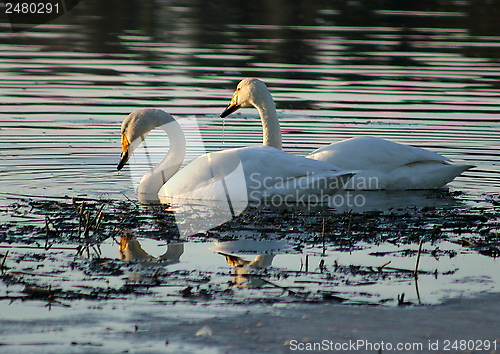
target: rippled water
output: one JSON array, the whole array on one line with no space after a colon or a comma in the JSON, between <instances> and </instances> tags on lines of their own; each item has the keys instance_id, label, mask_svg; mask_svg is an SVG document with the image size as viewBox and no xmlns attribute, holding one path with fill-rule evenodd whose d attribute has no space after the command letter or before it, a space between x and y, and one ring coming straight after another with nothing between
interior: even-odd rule
<instances>
[{"instance_id":1,"label":"rippled water","mask_svg":"<svg viewBox=\"0 0 500 354\"><path fill-rule=\"evenodd\" d=\"M248 17L238 13L232 4L222 2L204 6L192 1L179 3L144 2L141 6L120 8L118 15L94 15L105 11L97 4L81 4L58 22L16 34L8 33L8 24L0 24L5 31L0 35L0 149L1 205L10 204L17 194L44 196L136 197L129 171L115 172L120 152L120 124L129 112L141 107L159 107L178 117L196 119L204 144L197 146L187 158L193 158L203 152L261 143L261 124L255 109L243 109L223 121L218 116L226 106L238 81L247 76L259 77L266 82L276 101L282 126L285 151L302 155L326 144L359 135L372 135L433 150L457 161L478 166L449 184L452 190L465 191L465 203L500 193L500 114L499 110L500 38L495 33L495 25L481 26L489 14L466 2L450 2L432 11L404 7L396 9L393 5L376 9L362 2L343 3L336 7L320 2L303 6L298 3L280 16L269 17L276 2L265 3L263 11L246 3ZM153 134L150 143L162 153L167 142L162 134ZM402 192L399 199L393 194L385 206L394 206L394 201L411 204L412 196ZM381 193L368 197L368 205L376 205ZM216 16L224 9L225 17Z\"/></svg>"}]
</instances>

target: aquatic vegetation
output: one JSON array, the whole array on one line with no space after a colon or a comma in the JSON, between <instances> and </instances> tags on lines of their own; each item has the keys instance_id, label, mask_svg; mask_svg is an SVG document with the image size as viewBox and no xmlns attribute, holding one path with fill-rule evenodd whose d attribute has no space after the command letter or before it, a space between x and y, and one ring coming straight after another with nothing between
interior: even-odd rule
<instances>
[{"instance_id":1,"label":"aquatic vegetation","mask_svg":"<svg viewBox=\"0 0 500 354\"><path fill-rule=\"evenodd\" d=\"M49 305L65 305L72 299L106 299L133 296L153 296L155 300L170 303L208 301L228 303L332 301L336 302L405 305L422 303L418 288L419 281L450 278L449 282L462 283L467 287L472 280L465 277L455 279L461 267L467 267L466 261L472 254L494 259L500 255L500 214L493 196L476 208L459 206L395 208L383 211L341 212L326 208L310 211L298 209L265 209L249 208L229 222L203 233L184 238L180 237L172 211L165 205L145 205L130 201L105 199L37 198L20 199L0 211L6 222L0 227L0 273L4 289L1 299L14 301L43 300ZM122 236L137 238L137 243L150 241L160 245L184 243L175 262L162 263L162 257L147 257L148 263L114 257ZM249 251L226 248L210 250L208 246L214 241L221 245L243 241L254 240L257 248L260 243L278 245L256 257L258 250ZM415 284L417 295L413 297L370 290L381 286L397 288L402 284ZM458 256L465 255L458 267L442 266L430 270L430 259L441 264ZM190 247L202 248L204 256L193 259ZM208 253L216 257L215 265L203 259ZM292 263L283 264L275 259L290 257ZM434 198L452 198L452 195L438 195ZM362 258L341 258L353 254ZM398 265L398 260L405 260L405 266Z\"/></svg>"}]
</instances>

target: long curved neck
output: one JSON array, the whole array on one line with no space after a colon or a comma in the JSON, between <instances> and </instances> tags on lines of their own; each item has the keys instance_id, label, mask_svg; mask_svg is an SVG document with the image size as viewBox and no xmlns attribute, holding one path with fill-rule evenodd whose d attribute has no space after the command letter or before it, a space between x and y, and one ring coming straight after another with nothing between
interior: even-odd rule
<instances>
[{"instance_id":1,"label":"long curved neck","mask_svg":"<svg viewBox=\"0 0 500 354\"><path fill-rule=\"evenodd\" d=\"M273 99L270 93L262 98L253 105L258 109L261 120L263 129L263 146L271 146L281 150L282 148L282 138L280 126L275 104Z\"/></svg>"},{"instance_id":2,"label":"long curved neck","mask_svg":"<svg viewBox=\"0 0 500 354\"><path fill-rule=\"evenodd\" d=\"M168 137L170 143L168 153L160 163L142 177L138 190L138 197L140 201L158 201L158 193L163 184L175 174L183 163L186 152L186 145L185 136L182 128L177 121L173 120L158 127L165 131Z\"/></svg>"}]
</instances>

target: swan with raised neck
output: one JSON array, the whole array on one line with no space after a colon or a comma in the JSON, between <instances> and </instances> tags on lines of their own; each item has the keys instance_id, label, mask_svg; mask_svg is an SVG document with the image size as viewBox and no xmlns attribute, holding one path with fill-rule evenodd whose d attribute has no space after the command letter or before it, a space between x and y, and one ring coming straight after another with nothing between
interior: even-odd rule
<instances>
[{"instance_id":1,"label":"swan with raised neck","mask_svg":"<svg viewBox=\"0 0 500 354\"><path fill-rule=\"evenodd\" d=\"M447 158L435 152L370 136L359 136L328 145L310 153L307 158L332 164L338 170L357 170L356 175L349 182L347 189L390 189L394 190L411 189L435 189L443 186L465 171L476 166L470 165L455 164ZM221 117L225 117L241 107L255 107L259 112L263 128L264 145L272 146L278 149L282 148L280 127L273 99L266 85L261 81L255 78L248 78L241 81L233 95L230 105L221 113Z\"/></svg>"},{"instance_id":2,"label":"swan with raised neck","mask_svg":"<svg viewBox=\"0 0 500 354\"><path fill-rule=\"evenodd\" d=\"M221 113L220 117L223 118L241 108L253 107L257 109L261 119L263 130L263 146L271 146L281 150L282 148L282 138L280 126L275 104L273 98L264 82L256 78L246 78L239 83L233 95L229 106Z\"/></svg>"}]
</instances>

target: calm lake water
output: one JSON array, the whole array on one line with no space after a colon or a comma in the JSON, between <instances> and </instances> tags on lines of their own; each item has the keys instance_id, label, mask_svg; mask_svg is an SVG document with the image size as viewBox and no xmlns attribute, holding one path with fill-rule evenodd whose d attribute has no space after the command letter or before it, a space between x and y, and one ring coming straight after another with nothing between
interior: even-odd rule
<instances>
[{"instance_id":1,"label":"calm lake water","mask_svg":"<svg viewBox=\"0 0 500 354\"><path fill-rule=\"evenodd\" d=\"M284 150L302 156L321 146L359 135L371 135L436 151L456 161L477 166L450 183L451 190L466 192L459 198L466 208L489 196L497 199L500 192L500 29L497 15L500 6L470 1L377 2L365 1L302 1L284 5L285 1L110 1L81 1L71 12L52 23L14 34L5 19L0 25L0 208L16 201L17 194L35 196L80 196L136 199L129 170L118 173L116 169L120 154L120 124L127 114L138 108L161 108L179 118L195 118L204 144L193 150L190 159L203 152L261 143L261 124L255 109L243 109L223 121L218 116L227 105L238 82L244 77L258 77L265 81L276 101L283 132ZM430 276L420 281L424 303L440 303L444 298L479 292L498 292L500 285L495 259L470 253L439 263L443 271L462 270L444 281ZM210 249L212 244L186 243L182 264L173 266L179 269L227 266L223 258ZM376 267L382 262L369 255L370 250L367 246L354 253L330 253L325 260L349 264L357 262ZM367 291L394 298L403 293L416 286L410 283L375 284ZM295 270L304 255L283 253L273 265ZM145 249L164 249L164 243L143 239ZM161 147L168 144L161 135L152 135L153 146ZM116 255L116 245L108 242L103 247L108 257ZM319 250L310 247L311 262L320 262ZM413 268L414 259L404 259L400 267ZM425 269L434 270L434 260L428 255ZM401 194L402 203L412 204L407 194ZM378 250L391 252L395 248L385 245ZM463 249L457 245L446 245L459 253ZM467 261L475 266L461 268Z\"/></svg>"}]
</instances>

